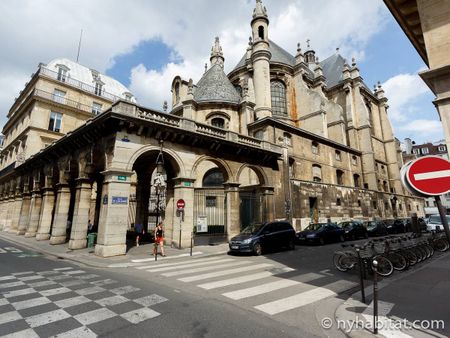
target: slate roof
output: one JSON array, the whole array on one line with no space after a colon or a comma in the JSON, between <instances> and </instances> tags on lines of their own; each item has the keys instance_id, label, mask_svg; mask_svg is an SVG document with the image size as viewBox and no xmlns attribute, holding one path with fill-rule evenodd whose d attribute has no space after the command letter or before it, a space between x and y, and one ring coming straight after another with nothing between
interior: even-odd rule
<instances>
[{"instance_id":1,"label":"slate roof","mask_svg":"<svg viewBox=\"0 0 450 338\"><path fill-rule=\"evenodd\" d=\"M241 99L240 96L224 72L222 67L216 63L204 74L197 84L194 93L194 100L197 102L216 102L239 103Z\"/></svg>"}]
</instances>

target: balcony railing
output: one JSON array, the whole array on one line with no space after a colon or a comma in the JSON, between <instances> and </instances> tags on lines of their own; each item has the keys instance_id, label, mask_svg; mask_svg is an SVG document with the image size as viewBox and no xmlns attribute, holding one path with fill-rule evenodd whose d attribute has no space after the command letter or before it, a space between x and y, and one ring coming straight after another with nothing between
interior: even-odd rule
<instances>
[{"instance_id":1,"label":"balcony railing","mask_svg":"<svg viewBox=\"0 0 450 338\"><path fill-rule=\"evenodd\" d=\"M91 113L93 113L93 111L92 106L89 106L73 100L44 91L39 89L34 89L32 93L32 95L40 97L54 102L60 104L64 105L80 110Z\"/></svg>"},{"instance_id":2,"label":"balcony railing","mask_svg":"<svg viewBox=\"0 0 450 338\"><path fill-rule=\"evenodd\" d=\"M39 72L39 74L56 80L90 93L114 102L122 98L116 95L112 94L88 84L75 79L70 77L51 70L41 65Z\"/></svg>"}]
</instances>

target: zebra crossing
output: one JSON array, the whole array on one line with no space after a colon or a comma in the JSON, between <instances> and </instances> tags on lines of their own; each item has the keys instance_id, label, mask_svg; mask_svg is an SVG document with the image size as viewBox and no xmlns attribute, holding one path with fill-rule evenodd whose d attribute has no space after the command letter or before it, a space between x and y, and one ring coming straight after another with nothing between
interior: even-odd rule
<instances>
[{"instance_id":1,"label":"zebra crossing","mask_svg":"<svg viewBox=\"0 0 450 338\"><path fill-rule=\"evenodd\" d=\"M177 261L163 261L155 262L133 267L137 270L143 271L179 282L192 284L201 289L214 292L232 301L249 303L256 310L272 316L300 308L338 294L356 286L355 282L345 280L331 281L330 274L318 272L301 273L297 270L274 261L261 259L257 261L243 257L215 256L213 257L198 257L187 260Z\"/></svg>"}]
</instances>

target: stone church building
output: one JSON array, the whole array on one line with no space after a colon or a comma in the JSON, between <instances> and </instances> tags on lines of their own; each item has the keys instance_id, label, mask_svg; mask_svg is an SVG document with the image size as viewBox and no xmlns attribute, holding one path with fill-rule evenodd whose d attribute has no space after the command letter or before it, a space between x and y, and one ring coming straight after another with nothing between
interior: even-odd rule
<instances>
[{"instance_id":1,"label":"stone church building","mask_svg":"<svg viewBox=\"0 0 450 338\"><path fill-rule=\"evenodd\" d=\"M197 83L177 76L172 83L172 105L160 111L138 105L133 95L120 83L98 72L66 59L56 59L46 65L41 64L10 109L4 130L5 140L0 156L0 229L55 244L69 242L69 249L85 248L88 220L99 230L95 252L99 256L125 255L127 233L139 222L149 230L162 218L166 227L166 244L187 247L194 231L196 240L216 237L229 238L251 223L276 219L289 219L299 231L313 221L407 217L412 213L423 214L423 200L411 196L402 189L399 171L402 164L399 142L394 138L387 112L387 100L380 85L372 91L365 85L354 60L350 65L338 52L320 62L310 46L304 52L298 47L295 57L269 39L269 19L265 7L257 0L251 21L251 38L241 60L229 74L224 73L225 57L217 37L212 48L210 65ZM184 211L177 210L178 200L185 200Z\"/></svg>"}]
</instances>

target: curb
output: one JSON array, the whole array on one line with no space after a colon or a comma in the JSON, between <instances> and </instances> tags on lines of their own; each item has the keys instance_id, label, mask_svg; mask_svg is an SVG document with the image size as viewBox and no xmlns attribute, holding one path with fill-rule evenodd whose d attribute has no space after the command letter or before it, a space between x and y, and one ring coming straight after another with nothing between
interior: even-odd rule
<instances>
[{"instance_id":1,"label":"curb","mask_svg":"<svg viewBox=\"0 0 450 338\"><path fill-rule=\"evenodd\" d=\"M341 320L353 320L359 314L346 309L352 307L368 307L369 305L364 303L360 300L361 296L360 295L361 291L360 290L350 295L351 296L336 309L335 314L335 323ZM399 280L406 278L418 271L425 269L429 265L426 264L409 271L404 272L396 277L391 278L378 282L378 290L380 290ZM348 332L342 328L337 328L346 336L352 338L358 338L375 337L386 338L386 336L379 334L376 335L369 331L361 329L359 330L352 330ZM373 284L364 288L366 297L373 294ZM440 260L446 257L449 253L443 253L443 254L429 262L429 264Z\"/></svg>"}]
</instances>

